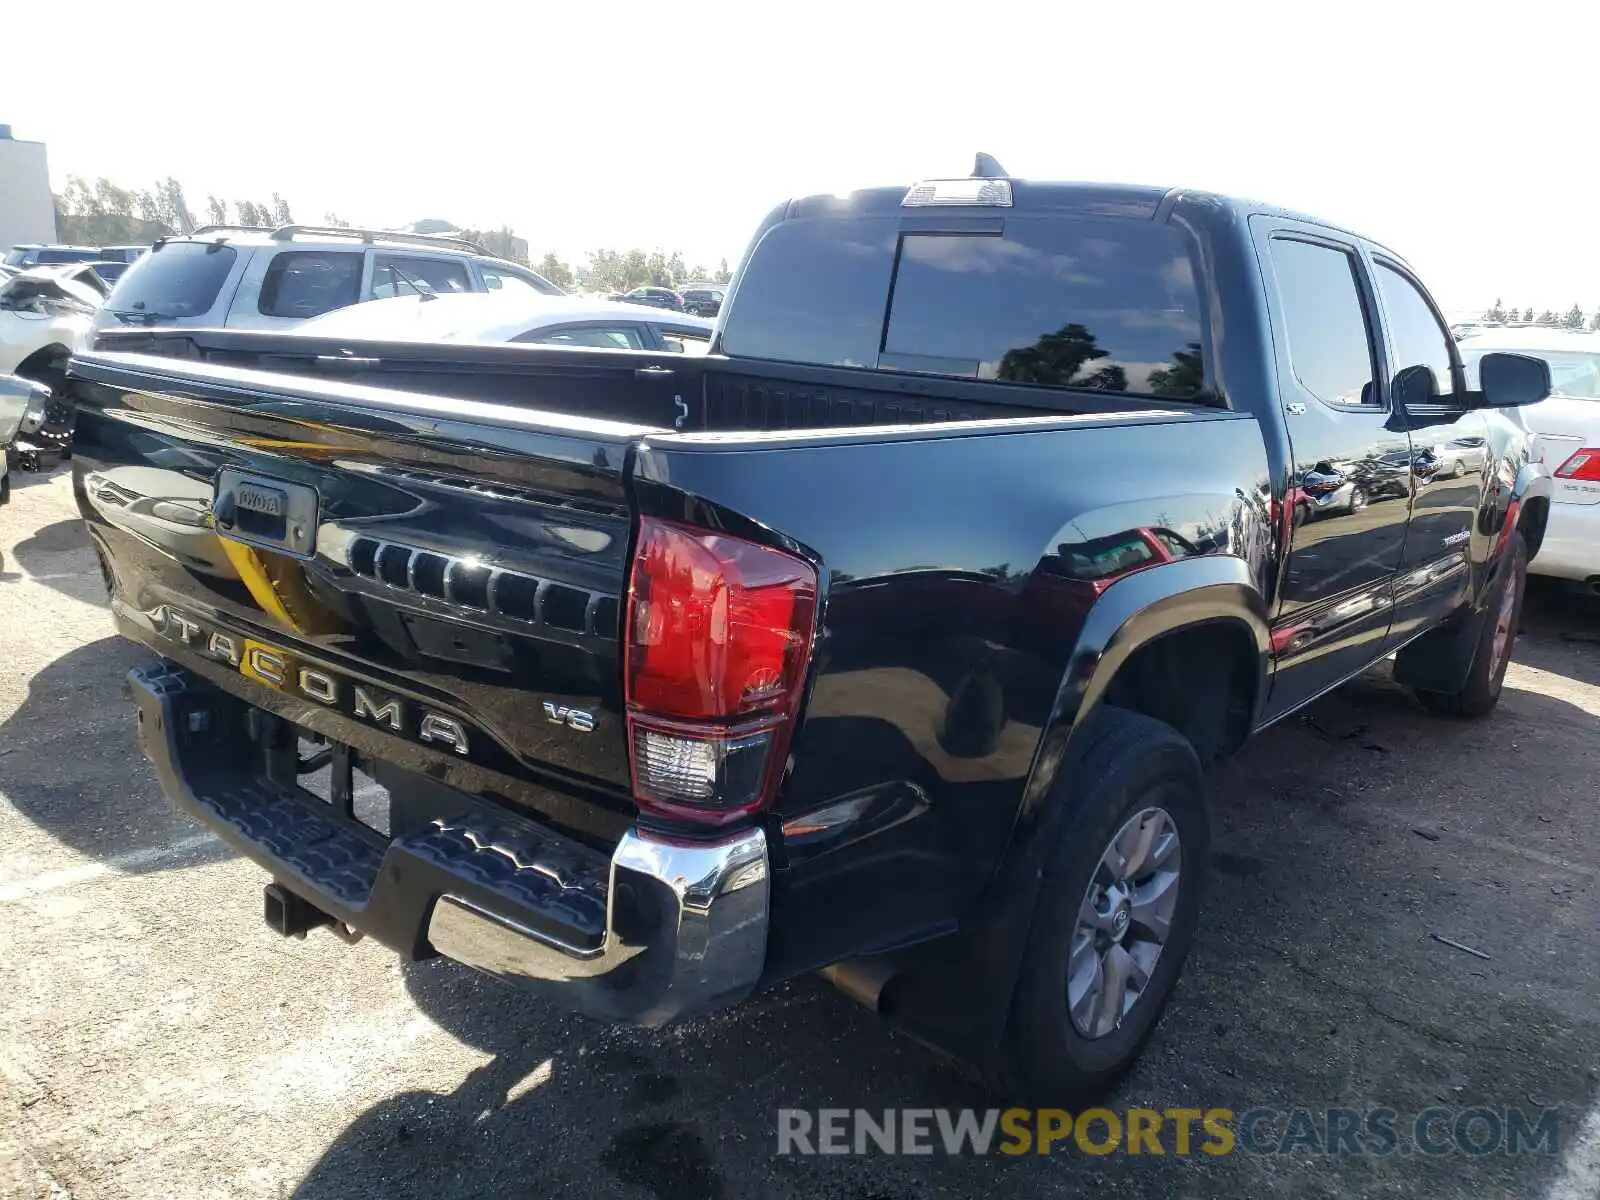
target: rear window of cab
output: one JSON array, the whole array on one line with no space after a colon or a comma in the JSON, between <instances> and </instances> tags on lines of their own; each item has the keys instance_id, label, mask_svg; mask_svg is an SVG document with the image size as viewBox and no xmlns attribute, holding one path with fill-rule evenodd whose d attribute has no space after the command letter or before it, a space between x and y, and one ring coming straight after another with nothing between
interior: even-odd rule
<instances>
[{"instance_id":1,"label":"rear window of cab","mask_svg":"<svg viewBox=\"0 0 1600 1200\"><path fill-rule=\"evenodd\" d=\"M792 220L773 226L753 252L726 318L721 347L731 356L1186 399L1203 394L1201 311L1191 239L1172 225L1116 218L1007 216L999 233L904 232L896 215L838 219Z\"/></svg>"}]
</instances>

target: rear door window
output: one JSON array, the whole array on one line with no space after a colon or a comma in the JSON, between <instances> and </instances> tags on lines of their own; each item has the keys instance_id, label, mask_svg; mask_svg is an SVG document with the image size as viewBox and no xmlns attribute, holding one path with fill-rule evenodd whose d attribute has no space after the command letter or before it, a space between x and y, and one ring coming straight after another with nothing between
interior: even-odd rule
<instances>
[{"instance_id":1,"label":"rear door window","mask_svg":"<svg viewBox=\"0 0 1600 1200\"><path fill-rule=\"evenodd\" d=\"M273 257L262 283L258 305L260 313L270 316L305 319L356 303L359 298L363 255L359 252L315 251L283 251Z\"/></svg>"},{"instance_id":2,"label":"rear door window","mask_svg":"<svg viewBox=\"0 0 1600 1200\"><path fill-rule=\"evenodd\" d=\"M1295 377L1314 395L1330 405L1381 407L1381 398L1373 387L1374 359L1366 314L1357 282L1355 261L1349 251L1318 243L1279 237L1270 242L1271 259L1288 343L1287 358Z\"/></svg>"},{"instance_id":3,"label":"rear door window","mask_svg":"<svg viewBox=\"0 0 1600 1200\"><path fill-rule=\"evenodd\" d=\"M607 326L587 325L547 327L521 335L514 340L520 342L615 349L645 349L644 337L640 327L633 325Z\"/></svg>"},{"instance_id":4,"label":"rear door window","mask_svg":"<svg viewBox=\"0 0 1600 1200\"><path fill-rule=\"evenodd\" d=\"M1203 393L1201 310L1188 236L1172 226L1113 219L1010 216L995 234L900 231L898 218L784 223L766 236L747 267L723 335L728 354L1189 399Z\"/></svg>"},{"instance_id":5,"label":"rear door window","mask_svg":"<svg viewBox=\"0 0 1600 1200\"><path fill-rule=\"evenodd\" d=\"M464 293L472 290L465 262L459 260L377 253L373 259L373 271L370 298L383 298L406 295Z\"/></svg>"},{"instance_id":6,"label":"rear door window","mask_svg":"<svg viewBox=\"0 0 1600 1200\"><path fill-rule=\"evenodd\" d=\"M196 317L210 312L236 261L237 253L232 246L211 242L170 242L138 258L119 279L105 304L113 311L160 317Z\"/></svg>"}]
</instances>

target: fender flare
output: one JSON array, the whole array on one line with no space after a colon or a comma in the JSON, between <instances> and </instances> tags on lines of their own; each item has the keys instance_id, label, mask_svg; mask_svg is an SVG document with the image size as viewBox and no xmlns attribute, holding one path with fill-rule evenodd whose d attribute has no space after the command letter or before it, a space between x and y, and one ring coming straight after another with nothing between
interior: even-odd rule
<instances>
[{"instance_id":1,"label":"fender flare","mask_svg":"<svg viewBox=\"0 0 1600 1200\"><path fill-rule=\"evenodd\" d=\"M1551 500L1553 496L1553 480L1544 463L1529 461L1522 464L1512 484L1486 567L1486 576L1491 577L1497 567L1506 542L1512 533L1521 528L1522 516L1527 503L1535 499Z\"/></svg>"},{"instance_id":2,"label":"fender flare","mask_svg":"<svg viewBox=\"0 0 1600 1200\"><path fill-rule=\"evenodd\" d=\"M1133 653L1156 639L1179 630L1211 624L1232 624L1246 632L1257 647L1256 716L1265 698L1270 658L1270 635L1267 600L1253 580L1247 562L1234 556L1203 556L1164 564L1126 576L1106 590L1092 608L1070 657L1037 750L1019 812L1019 826L1047 799L1074 741L1098 707L1112 678Z\"/></svg>"},{"instance_id":3,"label":"fender flare","mask_svg":"<svg viewBox=\"0 0 1600 1200\"><path fill-rule=\"evenodd\" d=\"M981 1059L997 1048L1008 1020L1017 976L1030 933L1036 898L1062 822L1070 818L1067 805L1050 802L1058 777L1101 702L1112 677L1135 651L1155 639L1183 629L1219 623L1235 624L1247 631L1257 648L1257 716L1265 697L1270 648L1267 602L1244 559L1220 555L1194 557L1147 568L1116 581L1094 604L1068 660L1049 719L1042 732L1008 844L995 867L984 902L957 945L934 953L940 973L961 982L965 1000L960 1014L944 1014L928 1026L910 1012L901 1012L905 1024L935 1045Z\"/></svg>"}]
</instances>

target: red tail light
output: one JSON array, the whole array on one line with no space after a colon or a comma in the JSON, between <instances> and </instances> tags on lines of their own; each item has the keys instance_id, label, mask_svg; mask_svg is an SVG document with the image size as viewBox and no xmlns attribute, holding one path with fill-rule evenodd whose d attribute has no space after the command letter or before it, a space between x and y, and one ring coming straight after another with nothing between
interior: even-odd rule
<instances>
[{"instance_id":1,"label":"red tail light","mask_svg":"<svg viewBox=\"0 0 1600 1200\"><path fill-rule=\"evenodd\" d=\"M1586 447L1572 454L1555 472L1557 478L1595 482L1600 482L1600 449Z\"/></svg>"},{"instance_id":2,"label":"red tail light","mask_svg":"<svg viewBox=\"0 0 1600 1200\"><path fill-rule=\"evenodd\" d=\"M640 809L709 824L721 824L770 804L780 780L812 650L816 613L817 576L813 566L798 557L735 537L648 517L642 523L632 574L625 631L626 690L634 795Z\"/></svg>"}]
</instances>

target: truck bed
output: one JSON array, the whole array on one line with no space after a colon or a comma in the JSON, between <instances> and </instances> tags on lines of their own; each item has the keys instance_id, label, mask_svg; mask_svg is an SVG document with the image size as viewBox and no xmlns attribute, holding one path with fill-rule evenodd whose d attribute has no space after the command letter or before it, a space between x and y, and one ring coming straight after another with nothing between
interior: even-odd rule
<instances>
[{"instance_id":1,"label":"truck bed","mask_svg":"<svg viewBox=\"0 0 1600 1200\"><path fill-rule=\"evenodd\" d=\"M1006 417L1193 408L1133 397L978 381L638 351L503 344L384 342L312 337L289 332L176 329L128 329L101 333L96 346L99 351L137 354L498 403L682 431L767 431L985 420Z\"/></svg>"}]
</instances>

